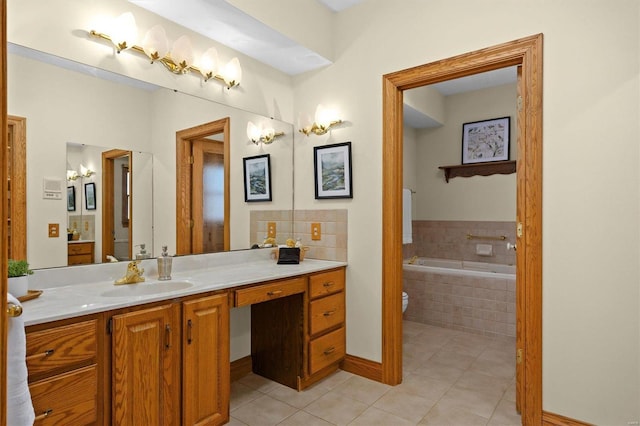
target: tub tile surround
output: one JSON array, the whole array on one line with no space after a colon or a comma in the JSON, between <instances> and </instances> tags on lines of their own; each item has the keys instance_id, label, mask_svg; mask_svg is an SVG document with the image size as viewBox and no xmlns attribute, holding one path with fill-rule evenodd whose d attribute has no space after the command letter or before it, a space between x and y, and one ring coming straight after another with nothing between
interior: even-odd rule
<instances>
[{"instance_id":1,"label":"tub tile surround","mask_svg":"<svg viewBox=\"0 0 640 426\"><path fill-rule=\"evenodd\" d=\"M303 245L310 247L305 258L344 262L347 260L348 209L315 209L311 210L300 210L250 211L250 226L251 244L264 241L268 222L276 222L277 230L277 235L276 239L279 244L284 244L287 238L300 238ZM321 223L322 240L311 240L311 223ZM287 232L291 220L293 224L293 235ZM281 233L280 229L286 230Z\"/></svg>"},{"instance_id":2,"label":"tub tile surround","mask_svg":"<svg viewBox=\"0 0 640 426\"><path fill-rule=\"evenodd\" d=\"M489 336L515 336L515 278L507 278L479 277L459 275L451 275L427 271L403 270L403 290L409 294L409 304L404 316L405 320L427 324Z\"/></svg>"},{"instance_id":3,"label":"tub tile surround","mask_svg":"<svg viewBox=\"0 0 640 426\"><path fill-rule=\"evenodd\" d=\"M416 220L412 221L413 229L413 244L403 245L403 258L408 259L415 255L423 257L472 261L511 265L515 265L515 250L507 250L506 243L516 244L516 221L447 221ZM480 256L476 254L476 244L492 244L493 252L492 256ZM502 241L475 239L467 239L467 234L482 236L507 236L506 240Z\"/></svg>"}]
</instances>

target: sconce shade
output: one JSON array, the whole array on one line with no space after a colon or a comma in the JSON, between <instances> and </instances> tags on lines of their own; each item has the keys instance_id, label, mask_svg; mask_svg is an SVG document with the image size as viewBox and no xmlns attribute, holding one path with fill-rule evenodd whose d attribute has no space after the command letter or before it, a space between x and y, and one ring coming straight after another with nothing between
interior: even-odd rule
<instances>
[{"instance_id":1,"label":"sconce shade","mask_svg":"<svg viewBox=\"0 0 640 426\"><path fill-rule=\"evenodd\" d=\"M330 127L331 123L336 120L337 115L335 111L330 109L324 108L322 104L319 104L316 110L315 117L315 122L319 127L326 128Z\"/></svg>"},{"instance_id":2,"label":"sconce shade","mask_svg":"<svg viewBox=\"0 0 640 426\"><path fill-rule=\"evenodd\" d=\"M199 68L201 73L205 79L205 81L212 77L216 75L219 64L218 54L216 49L212 47L207 50L202 56L200 61Z\"/></svg>"},{"instance_id":3,"label":"sconce shade","mask_svg":"<svg viewBox=\"0 0 640 426\"><path fill-rule=\"evenodd\" d=\"M190 40L187 36L183 35L175 41L171 50L171 57L174 62L178 67L180 72L186 72L188 67L190 67L193 63L194 57L192 48Z\"/></svg>"},{"instance_id":4,"label":"sconce shade","mask_svg":"<svg viewBox=\"0 0 640 426\"><path fill-rule=\"evenodd\" d=\"M75 181L78 177L78 173L74 170L67 170L66 174L67 176L67 181Z\"/></svg>"},{"instance_id":5,"label":"sconce shade","mask_svg":"<svg viewBox=\"0 0 640 426\"><path fill-rule=\"evenodd\" d=\"M226 84L230 87L240 84L242 77L242 72L238 58L234 57L233 59L226 64L222 72L222 76Z\"/></svg>"},{"instance_id":6,"label":"sconce shade","mask_svg":"<svg viewBox=\"0 0 640 426\"><path fill-rule=\"evenodd\" d=\"M247 135L248 137L252 142L256 143L260 140L262 132L260 128L250 121L249 121L247 125Z\"/></svg>"},{"instance_id":7,"label":"sconce shade","mask_svg":"<svg viewBox=\"0 0 640 426\"><path fill-rule=\"evenodd\" d=\"M142 43L142 47L146 55L153 61L157 60L166 56L169 51L169 42L167 38L166 33L163 27L159 25L155 25L147 32Z\"/></svg>"},{"instance_id":8,"label":"sconce shade","mask_svg":"<svg viewBox=\"0 0 640 426\"><path fill-rule=\"evenodd\" d=\"M112 25L111 36L112 43L115 45L118 52L131 48L135 45L137 37L137 28L134 16L131 12L125 12L114 20Z\"/></svg>"}]
</instances>

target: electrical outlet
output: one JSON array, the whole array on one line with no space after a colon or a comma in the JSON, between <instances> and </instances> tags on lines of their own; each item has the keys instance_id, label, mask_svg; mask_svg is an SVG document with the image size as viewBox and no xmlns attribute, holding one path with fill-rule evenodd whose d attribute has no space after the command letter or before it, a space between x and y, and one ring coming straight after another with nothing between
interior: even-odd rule
<instances>
[{"instance_id":1,"label":"electrical outlet","mask_svg":"<svg viewBox=\"0 0 640 426\"><path fill-rule=\"evenodd\" d=\"M276 223L274 222L268 222L267 227L267 237L270 238L276 238Z\"/></svg>"},{"instance_id":2,"label":"electrical outlet","mask_svg":"<svg viewBox=\"0 0 640 426\"><path fill-rule=\"evenodd\" d=\"M59 237L59 224L55 223L50 223L52 224L48 224L48 237L51 238L55 238Z\"/></svg>"},{"instance_id":3,"label":"electrical outlet","mask_svg":"<svg viewBox=\"0 0 640 426\"><path fill-rule=\"evenodd\" d=\"M312 223L311 226L311 239L314 240L321 240L321 224L319 223Z\"/></svg>"}]
</instances>

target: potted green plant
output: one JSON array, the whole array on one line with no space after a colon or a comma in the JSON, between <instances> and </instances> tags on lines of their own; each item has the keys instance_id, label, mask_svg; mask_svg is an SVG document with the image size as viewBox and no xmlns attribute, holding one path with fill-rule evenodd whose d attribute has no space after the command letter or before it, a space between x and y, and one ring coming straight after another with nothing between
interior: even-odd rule
<instances>
[{"instance_id":1,"label":"potted green plant","mask_svg":"<svg viewBox=\"0 0 640 426\"><path fill-rule=\"evenodd\" d=\"M33 274L33 272L29 267L27 260L17 260L9 259L8 264L8 290L13 296L18 297L25 296L28 292L28 275Z\"/></svg>"}]
</instances>

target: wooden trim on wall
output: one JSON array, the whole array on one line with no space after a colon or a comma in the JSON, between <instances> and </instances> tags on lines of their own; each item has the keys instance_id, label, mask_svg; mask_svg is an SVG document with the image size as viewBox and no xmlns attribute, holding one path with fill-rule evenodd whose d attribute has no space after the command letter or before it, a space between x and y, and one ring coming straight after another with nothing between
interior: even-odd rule
<instances>
[{"instance_id":1,"label":"wooden trim on wall","mask_svg":"<svg viewBox=\"0 0 640 426\"><path fill-rule=\"evenodd\" d=\"M347 354L344 360L341 362L340 367L343 370L378 382L382 382L382 363L377 362L351 355Z\"/></svg>"},{"instance_id":2,"label":"wooden trim on wall","mask_svg":"<svg viewBox=\"0 0 640 426\"><path fill-rule=\"evenodd\" d=\"M191 235L192 206L191 195L191 140L198 139L214 134L224 133L224 215L225 224L224 235L224 243L225 251L230 250L230 129L230 117L225 118L176 132L176 254L192 254Z\"/></svg>"},{"instance_id":3,"label":"wooden trim on wall","mask_svg":"<svg viewBox=\"0 0 640 426\"><path fill-rule=\"evenodd\" d=\"M519 154L524 161L518 161L517 174L518 190L517 211L524 214L516 219L523 224L523 234L518 241L518 256L526 258L525 269L517 274L525 280L517 280L518 291L525 291L527 308L522 319L524 330L524 391L522 414L523 424L536 425L542 423L542 293L542 49L542 33L499 45L389 74L383 76L383 194L382 276L383 294L382 377L384 383L395 385L402 381L402 326L401 303L402 281L402 248L401 244L402 212L402 169L402 109L403 91L414 88L511 66L522 66L522 76L519 88L527 121L518 124L523 127L524 136Z\"/></svg>"},{"instance_id":4,"label":"wooden trim on wall","mask_svg":"<svg viewBox=\"0 0 640 426\"><path fill-rule=\"evenodd\" d=\"M549 412L543 411L543 425L546 426L593 426L589 423L587 423Z\"/></svg>"},{"instance_id":5,"label":"wooden trim on wall","mask_svg":"<svg viewBox=\"0 0 640 426\"><path fill-rule=\"evenodd\" d=\"M233 382L238 380L252 372L252 358L250 354L245 357L235 360L230 363L230 381Z\"/></svg>"},{"instance_id":6,"label":"wooden trim on wall","mask_svg":"<svg viewBox=\"0 0 640 426\"><path fill-rule=\"evenodd\" d=\"M8 249L10 253L9 257L13 259L18 259L27 260L27 251L26 200L26 117L8 116L8 126L12 129L13 141L9 154L11 163L10 178L11 185L10 192L11 201L8 213L10 217L10 245Z\"/></svg>"}]
</instances>

